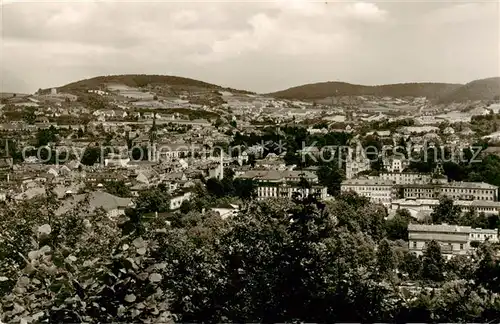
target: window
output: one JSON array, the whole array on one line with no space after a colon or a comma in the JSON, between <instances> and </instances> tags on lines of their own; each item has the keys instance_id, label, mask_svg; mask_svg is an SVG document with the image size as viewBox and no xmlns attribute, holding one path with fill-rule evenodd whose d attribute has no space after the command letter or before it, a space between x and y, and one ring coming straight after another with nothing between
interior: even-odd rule
<instances>
[{"instance_id":1,"label":"window","mask_svg":"<svg viewBox=\"0 0 500 324\"><path fill-rule=\"evenodd\" d=\"M417 242L413 242L413 248L416 249L417 247Z\"/></svg>"},{"instance_id":2,"label":"window","mask_svg":"<svg viewBox=\"0 0 500 324\"><path fill-rule=\"evenodd\" d=\"M464 249L464 245L462 244L460 244L460 250L463 250Z\"/></svg>"}]
</instances>

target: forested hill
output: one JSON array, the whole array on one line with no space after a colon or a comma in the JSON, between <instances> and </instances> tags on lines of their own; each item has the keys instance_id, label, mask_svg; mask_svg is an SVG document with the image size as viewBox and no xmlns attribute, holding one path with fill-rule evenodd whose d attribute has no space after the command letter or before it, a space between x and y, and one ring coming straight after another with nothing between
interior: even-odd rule
<instances>
[{"instance_id":1,"label":"forested hill","mask_svg":"<svg viewBox=\"0 0 500 324\"><path fill-rule=\"evenodd\" d=\"M450 102L462 102L480 100L496 100L500 95L500 77L477 80L471 82L464 85L459 84L439 83L409 83L393 84L373 86L359 85L342 82L326 82L303 85L268 94L270 96L285 99L313 100L326 98L334 96L366 96L389 97L423 97L445 103Z\"/></svg>"},{"instance_id":2,"label":"forested hill","mask_svg":"<svg viewBox=\"0 0 500 324\"><path fill-rule=\"evenodd\" d=\"M308 84L291 88L281 91L268 94L271 96L286 99L299 99L306 100L321 99L333 96L378 96L383 97L387 96L392 97L420 97L437 98L459 89L462 85L458 84L436 83L410 83L394 84L374 86L359 85L341 82L324 82L320 83Z\"/></svg>"},{"instance_id":3,"label":"forested hill","mask_svg":"<svg viewBox=\"0 0 500 324\"><path fill-rule=\"evenodd\" d=\"M118 84L132 87L161 86L159 87L167 86L175 88L179 90L196 88L200 89L215 90L224 90L232 92L249 94L253 92L243 90L239 90L228 88L213 84L193 79L175 76L163 75L130 74L125 75L116 75L100 76L88 79L78 81L56 88L62 92L84 91L90 89L98 89L108 84Z\"/></svg>"},{"instance_id":4,"label":"forested hill","mask_svg":"<svg viewBox=\"0 0 500 324\"><path fill-rule=\"evenodd\" d=\"M500 97L500 77L496 77L494 78L490 78L478 80L473 81L455 90L448 94L441 97L439 101L445 103L450 102L460 102L480 100L498 100Z\"/></svg>"}]
</instances>

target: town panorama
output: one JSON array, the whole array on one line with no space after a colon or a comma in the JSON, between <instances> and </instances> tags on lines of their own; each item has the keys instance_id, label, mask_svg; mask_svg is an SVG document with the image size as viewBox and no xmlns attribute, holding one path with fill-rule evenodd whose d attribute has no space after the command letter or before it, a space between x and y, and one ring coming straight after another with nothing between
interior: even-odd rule
<instances>
[{"instance_id":1,"label":"town panorama","mask_svg":"<svg viewBox=\"0 0 500 324\"><path fill-rule=\"evenodd\" d=\"M9 1L2 3L2 52L0 101L0 323L60 323L405 322L500 322L500 65L498 2L465 3L435 2L407 3L291 0L262 2L112 2L36 3Z\"/></svg>"}]
</instances>

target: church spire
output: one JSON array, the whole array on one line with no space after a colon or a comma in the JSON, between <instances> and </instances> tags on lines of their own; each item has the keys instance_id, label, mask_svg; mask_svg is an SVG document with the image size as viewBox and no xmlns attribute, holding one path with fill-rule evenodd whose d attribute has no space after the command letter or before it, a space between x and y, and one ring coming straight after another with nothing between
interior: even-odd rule
<instances>
[{"instance_id":1,"label":"church spire","mask_svg":"<svg viewBox=\"0 0 500 324\"><path fill-rule=\"evenodd\" d=\"M157 137L156 130L156 114L157 113L153 112L153 123L151 129L150 128L149 139L150 143L148 153L148 160L152 162L152 161L156 161L157 156L156 155L156 143Z\"/></svg>"}]
</instances>

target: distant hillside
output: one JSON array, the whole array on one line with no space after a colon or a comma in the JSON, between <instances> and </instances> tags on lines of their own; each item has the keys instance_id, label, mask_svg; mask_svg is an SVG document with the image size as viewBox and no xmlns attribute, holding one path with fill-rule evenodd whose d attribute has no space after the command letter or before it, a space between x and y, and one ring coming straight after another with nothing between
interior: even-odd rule
<instances>
[{"instance_id":1,"label":"distant hillside","mask_svg":"<svg viewBox=\"0 0 500 324\"><path fill-rule=\"evenodd\" d=\"M64 92L85 91L91 89L98 89L108 84L122 84L131 87L162 86L167 86L181 90L188 90L192 88L231 91L229 92L252 94L252 92L227 88L197 80L175 76L157 75L112 75L110 76L100 76L71 83L58 88L58 91Z\"/></svg>"},{"instance_id":2,"label":"distant hillside","mask_svg":"<svg viewBox=\"0 0 500 324\"><path fill-rule=\"evenodd\" d=\"M443 103L458 102L472 101L481 100L497 100L500 96L500 77L491 78L476 80L471 82L447 94L440 97L439 101Z\"/></svg>"},{"instance_id":3,"label":"distant hillside","mask_svg":"<svg viewBox=\"0 0 500 324\"><path fill-rule=\"evenodd\" d=\"M285 99L297 99L308 100L321 99L333 96L376 96L383 97L387 96L392 97L419 97L438 98L457 90L463 86L459 84L435 83L409 83L372 86L358 85L341 82L324 82L322 83L308 84L269 94L268 95L273 97Z\"/></svg>"}]
</instances>

